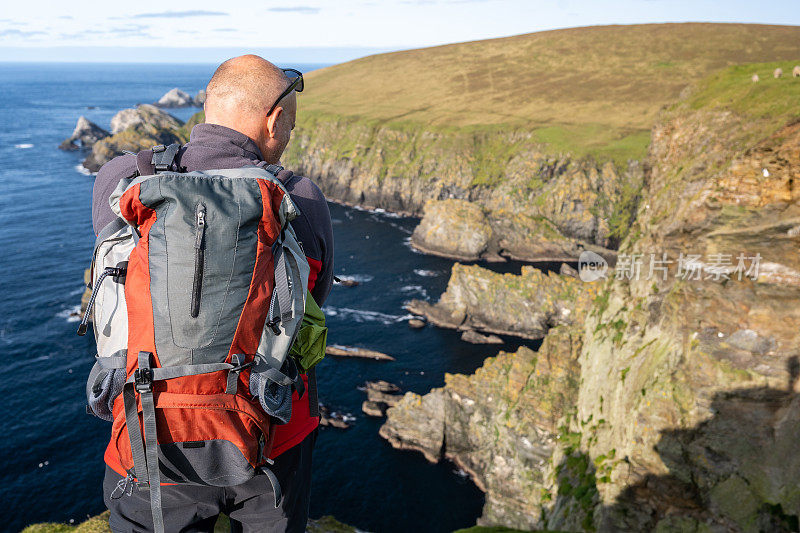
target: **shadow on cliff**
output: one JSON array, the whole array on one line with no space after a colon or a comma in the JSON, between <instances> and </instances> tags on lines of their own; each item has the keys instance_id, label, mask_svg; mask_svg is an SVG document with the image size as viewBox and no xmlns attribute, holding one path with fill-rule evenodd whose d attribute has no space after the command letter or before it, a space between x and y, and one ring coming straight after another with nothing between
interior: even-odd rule
<instances>
[{"instance_id":1,"label":"shadow on cliff","mask_svg":"<svg viewBox=\"0 0 800 533\"><path fill-rule=\"evenodd\" d=\"M757 387L720 392L713 397L710 407L713 417L692 428L669 430L662 433L655 448L670 473L666 475L650 475L625 489L612 505L597 507L597 482L606 482L603 461L594 462L582 452L572 452L557 468L559 487L554 506L548 514L547 525L558 529L612 531L704 532L713 531L800 532L800 455L797 451L800 440L800 395L794 392L800 373L800 362L796 356L788 361L789 380L786 388Z\"/></svg>"}]
</instances>

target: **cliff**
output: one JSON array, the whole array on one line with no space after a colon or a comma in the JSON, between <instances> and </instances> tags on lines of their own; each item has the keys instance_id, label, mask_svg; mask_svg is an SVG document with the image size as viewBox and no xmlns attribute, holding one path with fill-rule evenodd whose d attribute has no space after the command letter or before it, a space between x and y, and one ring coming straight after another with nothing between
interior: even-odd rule
<instances>
[{"instance_id":1,"label":"cliff","mask_svg":"<svg viewBox=\"0 0 800 533\"><path fill-rule=\"evenodd\" d=\"M421 128L411 124L374 124L352 119L303 112L284 159L290 167L314 179L328 197L346 204L380 208L418 216L425 214L422 225L441 228L438 232L417 231L412 242L423 250L463 259L500 255L523 260L576 260L582 249L591 249L611 258L630 221L631 211L642 185L643 168L636 161L596 163L592 158L573 159L568 156L553 155L530 132L496 129L467 131ZM477 220L484 229L479 239L464 246L457 245ZM472 209L452 210L453 200L472 203Z\"/></svg>"},{"instance_id":2,"label":"cliff","mask_svg":"<svg viewBox=\"0 0 800 533\"><path fill-rule=\"evenodd\" d=\"M800 514L800 463L793 454L800 431L798 388L800 341L800 194L796 185L800 172L800 124L796 104L800 95L800 82L768 76L779 63L730 67L701 82L678 103L666 108L653 130L644 185L630 231L620 245L617 266L606 281L583 285L599 290L580 321L550 328L538 353L525 349L488 359L475 376L447 376L445 386L421 397L409 394L389 411L381 433L396 447L418 449L433 461L446 456L464 467L488 494L481 524L580 531L797 531ZM755 71L764 81L755 86L748 79Z\"/></svg>"},{"instance_id":3,"label":"cliff","mask_svg":"<svg viewBox=\"0 0 800 533\"><path fill-rule=\"evenodd\" d=\"M411 241L418 249L460 259L505 257L530 261L575 260L584 249L592 250L612 261L632 222L645 175L647 148L659 111L704 76L727 65L749 61L794 60L800 56L800 27L740 24L661 24L576 28L376 55L308 73L299 104L297 127L285 158L286 165L316 180L328 197L337 201L423 216L423 227ZM481 208L479 214L428 203L449 199L466 200ZM482 215L485 231L473 238L463 235Z\"/></svg>"}]
</instances>

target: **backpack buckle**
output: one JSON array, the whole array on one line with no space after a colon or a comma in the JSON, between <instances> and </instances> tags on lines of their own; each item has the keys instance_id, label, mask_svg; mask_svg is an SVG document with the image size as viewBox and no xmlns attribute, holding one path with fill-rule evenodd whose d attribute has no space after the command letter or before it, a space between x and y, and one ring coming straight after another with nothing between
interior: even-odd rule
<instances>
[{"instance_id":1,"label":"backpack buckle","mask_svg":"<svg viewBox=\"0 0 800 533\"><path fill-rule=\"evenodd\" d=\"M152 390L152 370L149 368L137 368L134 372L134 381L136 390L141 393L143 392L147 392Z\"/></svg>"},{"instance_id":2,"label":"backpack buckle","mask_svg":"<svg viewBox=\"0 0 800 533\"><path fill-rule=\"evenodd\" d=\"M278 336L281 332L278 326L278 325L281 321L280 317L275 317L267 322L266 325L270 328L274 335Z\"/></svg>"}]
</instances>

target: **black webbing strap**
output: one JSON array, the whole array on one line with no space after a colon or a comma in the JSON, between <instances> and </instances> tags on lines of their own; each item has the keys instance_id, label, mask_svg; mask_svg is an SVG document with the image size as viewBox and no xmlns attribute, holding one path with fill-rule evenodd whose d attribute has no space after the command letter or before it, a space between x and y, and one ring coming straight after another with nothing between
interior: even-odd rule
<instances>
[{"instance_id":1,"label":"black webbing strap","mask_svg":"<svg viewBox=\"0 0 800 533\"><path fill-rule=\"evenodd\" d=\"M182 145L175 143L168 146L160 145L153 147L153 153L151 163L153 165L155 173L169 171Z\"/></svg>"},{"instance_id":2,"label":"black webbing strap","mask_svg":"<svg viewBox=\"0 0 800 533\"><path fill-rule=\"evenodd\" d=\"M312 367L307 373L308 379L308 388L309 410L310 417L320 417L316 371L316 367Z\"/></svg>"}]
</instances>

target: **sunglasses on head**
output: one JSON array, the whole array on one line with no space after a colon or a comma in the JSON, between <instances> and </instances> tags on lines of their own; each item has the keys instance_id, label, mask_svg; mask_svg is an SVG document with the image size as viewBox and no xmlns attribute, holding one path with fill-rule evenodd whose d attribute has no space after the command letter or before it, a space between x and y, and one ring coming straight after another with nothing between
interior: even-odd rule
<instances>
[{"instance_id":1,"label":"sunglasses on head","mask_svg":"<svg viewBox=\"0 0 800 533\"><path fill-rule=\"evenodd\" d=\"M294 69L287 68L282 70L290 80L290 84L281 94L276 100L269 110L266 116L270 116L281 100L293 91L302 92L304 88L303 74L299 71Z\"/></svg>"}]
</instances>

